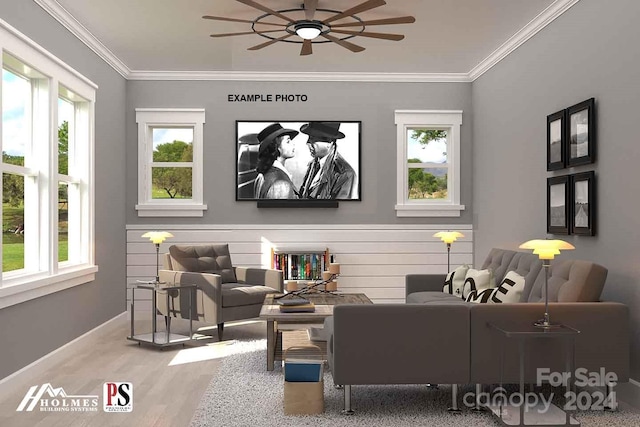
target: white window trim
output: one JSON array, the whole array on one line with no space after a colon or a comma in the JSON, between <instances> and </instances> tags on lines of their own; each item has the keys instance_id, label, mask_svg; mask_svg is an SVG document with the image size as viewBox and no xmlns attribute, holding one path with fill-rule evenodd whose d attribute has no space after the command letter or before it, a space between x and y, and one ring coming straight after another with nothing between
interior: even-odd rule
<instances>
[{"instance_id":1,"label":"white window trim","mask_svg":"<svg viewBox=\"0 0 640 427\"><path fill-rule=\"evenodd\" d=\"M5 21L0 18L0 59L5 51L18 58L49 77L49 103L51 110L48 127L50 146L57 142L57 109L54 105L57 101L59 83L69 88L87 101L88 108L89 144L85 153L86 168L83 185L88 193L85 201L86 222L84 228L83 244L85 249L83 263L67 266L59 265L57 258L57 247L49 251L48 270L28 275L17 275L13 277L9 274L0 275L0 309L93 281L98 268L95 264L95 190L94 167L95 151L94 116L97 85L82 75ZM55 156L49 156L50 168L57 170L57 151ZM50 198L57 200L57 180L51 180L55 182L55 191L50 189ZM57 229L57 223L50 214L51 231ZM0 120L0 142L2 134L2 124ZM11 165L5 165L5 170L11 170ZM0 100L2 85L0 82ZM48 235L45 240L51 240Z\"/></svg>"},{"instance_id":2,"label":"white window trim","mask_svg":"<svg viewBox=\"0 0 640 427\"><path fill-rule=\"evenodd\" d=\"M395 123L397 127L397 203L395 207L397 217L458 217L465 206L460 204L460 129L462 122L462 110L395 110ZM416 128L431 128L446 128L448 135L447 155L448 163L448 200L409 200L407 192L408 173L407 162L407 134L409 129Z\"/></svg>"},{"instance_id":3,"label":"white window trim","mask_svg":"<svg viewBox=\"0 0 640 427\"><path fill-rule=\"evenodd\" d=\"M136 121L138 125L138 203L135 207L139 217L202 217L207 207L203 202L203 131L205 120L205 110L197 108L174 109L170 108L136 108ZM151 127L161 127L163 126L177 127L181 126L193 128L194 134L193 139L192 198L188 200L181 199L171 200L157 200L149 198L151 185L150 179L151 175L149 159L153 149L153 145Z\"/></svg>"}]
</instances>

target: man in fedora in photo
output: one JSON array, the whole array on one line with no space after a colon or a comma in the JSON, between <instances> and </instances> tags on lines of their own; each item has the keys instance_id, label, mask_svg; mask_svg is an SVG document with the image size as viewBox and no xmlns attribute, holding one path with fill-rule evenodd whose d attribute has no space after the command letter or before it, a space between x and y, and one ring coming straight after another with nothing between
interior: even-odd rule
<instances>
[{"instance_id":1,"label":"man in fedora in photo","mask_svg":"<svg viewBox=\"0 0 640 427\"><path fill-rule=\"evenodd\" d=\"M308 135L307 146L313 159L309 164L299 192L300 198L321 199L349 199L357 197L357 178L354 170L349 164L337 151L337 140L346 137L343 133L339 131L340 122L311 122L300 127L300 132Z\"/></svg>"}]
</instances>

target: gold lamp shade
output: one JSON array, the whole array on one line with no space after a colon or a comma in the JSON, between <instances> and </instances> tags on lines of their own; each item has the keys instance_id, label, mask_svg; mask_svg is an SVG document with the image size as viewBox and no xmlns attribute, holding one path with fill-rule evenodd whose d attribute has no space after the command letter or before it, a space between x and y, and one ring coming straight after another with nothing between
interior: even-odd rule
<instances>
[{"instance_id":1,"label":"gold lamp shade","mask_svg":"<svg viewBox=\"0 0 640 427\"><path fill-rule=\"evenodd\" d=\"M441 239L444 243L449 244L454 243L457 239L458 238L463 237L465 236L461 233L457 231L441 231L434 234L433 237L437 237Z\"/></svg>"},{"instance_id":2,"label":"gold lamp shade","mask_svg":"<svg viewBox=\"0 0 640 427\"><path fill-rule=\"evenodd\" d=\"M155 282L160 284L159 273L159 248L161 243L168 238L175 237L171 233L163 231L151 231L144 233L141 237L145 238L149 238L150 241L155 245L156 253L156 273Z\"/></svg>"},{"instance_id":3,"label":"gold lamp shade","mask_svg":"<svg viewBox=\"0 0 640 427\"><path fill-rule=\"evenodd\" d=\"M553 240L549 239L533 239L535 240L530 240L520 245L519 248L533 250L533 254L538 255L540 260L550 260L554 259L555 255L559 255L561 250L572 250L576 248L569 243L558 239Z\"/></svg>"},{"instance_id":4,"label":"gold lamp shade","mask_svg":"<svg viewBox=\"0 0 640 427\"><path fill-rule=\"evenodd\" d=\"M174 237L171 233L163 231L150 231L145 233L140 237L149 238L151 242L155 244L159 244L161 243L168 238L173 237Z\"/></svg>"},{"instance_id":5,"label":"gold lamp shade","mask_svg":"<svg viewBox=\"0 0 640 427\"><path fill-rule=\"evenodd\" d=\"M518 248L533 250L533 254L537 255L542 262L544 270L544 290L545 304L544 317L533 324L537 327L547 329L559 326L559 324L551 322L549 313L548 282L548 276L550 265L550 260L554 259L555 255L559 255L561 250L571 250L576 248L569 243L562 240L542 239L535 239L522 243Z\"/></svg>"}]
</instances>

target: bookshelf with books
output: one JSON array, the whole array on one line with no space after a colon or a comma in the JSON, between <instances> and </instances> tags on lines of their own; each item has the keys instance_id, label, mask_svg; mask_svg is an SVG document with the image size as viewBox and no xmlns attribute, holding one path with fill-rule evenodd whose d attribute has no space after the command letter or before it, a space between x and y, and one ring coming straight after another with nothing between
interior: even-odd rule
<instances>
[{"instance_id":1,"label":"bookshelf with books","mask_svg":"<svg viewBox=\"0 0 640 427\"><path fill-rule=\"evenodd\" d=\"M321 250L277 250L272 248L271 253L271 268L283 271L284 280L317 280L322 278L322 272L328 269L330 261L330 254L328 248Z\"/></svg>"}]
</instances>

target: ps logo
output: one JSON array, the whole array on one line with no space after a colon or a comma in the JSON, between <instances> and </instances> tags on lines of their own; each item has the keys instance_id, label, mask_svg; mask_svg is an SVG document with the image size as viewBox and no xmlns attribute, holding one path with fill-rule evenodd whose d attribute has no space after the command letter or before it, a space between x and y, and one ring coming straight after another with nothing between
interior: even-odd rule
<instances>
[{"instance_id":1,"label":"ps logo","mask_svg":"<svg viewBox=\"0 0 640 427\"><path fill-rule=\"evenodd\" d=\"M106 412L132 412L133 408L133 387L132 383L126 382L108 382L103 384L103 410Z\"/></svg>"}]
</instances>

